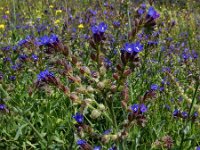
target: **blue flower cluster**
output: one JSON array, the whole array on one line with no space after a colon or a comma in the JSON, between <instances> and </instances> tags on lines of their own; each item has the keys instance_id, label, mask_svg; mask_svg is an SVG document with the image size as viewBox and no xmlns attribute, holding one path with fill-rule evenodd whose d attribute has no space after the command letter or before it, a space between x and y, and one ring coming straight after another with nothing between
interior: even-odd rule
<instances>
[{"instance_id":1,"label":"blue flower cluster","mask_svg":"<svg viewBox=\"0 0 200 150\"><path fill-rule=\"evenodd\" d=\"M151 17L151 18L155 20L156 19L160 17L160 14L153 8L155 7L149 7L147 15Z\"/></svg>"},{"instance_id":2,"label":"blue flower cluster","mask_svg":"<svg viewBox=\"0 0 200 150\"><path fill-rule=\"evenodd\" d=\"M44 81L48 78L50 77L54 77L54 74L48 70L43 70L45 71L41 71L37 76L37 80L40 81Z\"/></svg>"},{"instance_id":3,"label":"blue flower cluster","mask_svg":"<svg viewBox=\"0 0 200 150\"><path fill-rule=\"evenodd\" d=\"M104 33L107 29L108 28L107 24L104 23L104 22L100 22L102 23L99 23L98 27L97 25L91 27L92 33L95 34Z\"/></svg>"},{"instance_id":4,"label":"blue flower cluster","mask_svg":"<svg viewBox=\"0 0 200 150\"><path fill-rule=\"evenodd\" d=\"M132 43L125 43L124 47L125 48L121 50L124 51L130 54L134 53L132 52L138 53L142 51L143 50L143 46L144 45L140 44L140 42L136 41L138 42Z\"/></svg>"},{"instance_id":5,"label":"blue flower cluster","mask_svg":"<svg viewBox=\"0 0 200 150\"><path fill-rule=\"evenodd\" d=\"M45 46L58 43L59 41L58 36L54 34L52 34L49 36L45 35L41 37L38 39L36 39L35 44L38 46Z\"/></svg>"},{"instance_id":6,"label":"blue flower cluster","mask_svg":"<svg viewBox=\"0 0 200 150\"><path fill-rule=\"evenodd\" d=\"M144 104L135 104L131 106L131 110L135 113L140 112L140 113L144 113L147 112L147 106Z\"/></svg>"}]
</instances>

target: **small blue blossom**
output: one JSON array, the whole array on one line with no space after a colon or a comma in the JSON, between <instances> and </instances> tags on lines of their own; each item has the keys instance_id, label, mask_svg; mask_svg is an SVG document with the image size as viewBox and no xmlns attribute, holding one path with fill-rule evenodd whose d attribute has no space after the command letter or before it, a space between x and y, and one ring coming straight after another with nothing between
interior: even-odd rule
<instances>
[{"instance_id":1,"label":"small blue blossom","mask_svg":"<svg viewBox=\"0 0 200 150\"><path fill-rule=\"evenodd\" d=\"M83 123L84 119L84 116L82 114L78 113L76 113L73 117L77 122L78 123Z\"/></svg>"},{"instance_id":2,"label":"small blue blossom","mask_svg":"<svg viewBox=\"0 0 200 150\"><path fill-rule=\"evenodd\" d=\"M109 129L103 132L105 133L102 134L106 135L110 133L111 133L112 129Z\"/></svg>"},{"instance_id":3,"label":"small blue blossom","mask_svg":"<svg viewBox=\"0 0 200 150\"><path fill-rule=\"evenodd\" d=\"M177 109L175 109L173 113L173 116L176 117L179 115L180 111Z\"/></svg>"},{"instance_id":4,"label":"small blue blossom","mask_svg":"<svg viewBox=\"0 0 200 150\"><path fill-rule=\"evenodd\" d=\"M134 44L132 43L125 43L124 48L124 50L128 53L132 54L134 50Z\"/></svg>"},{"instance_id":5,"label":"small blue blossom","mask_svg":"<svg viewBox=\"0 0 200 150\"><path fill-rule=\"evenodd\" d=\"M47 79L46 78L50 77L54 77L54 75L51 71L50 73L49 70L45 70L45 71L40 72L37 76L38 81L42 81Z\"/></svg>"},{"instance_id":6,"label":"small blue blossom","mask_svg":"<svg viewBox=\"0 0 200 150\"><path fill-rule=\"evenodd\" d=\"M8 78L12 81L16 80L16 76L11 76Z\"/></svg>"},{"instance_id":7,"label":"small blue blossom","mask_svg":"<svg viewBox=\"0 0 200 150\"><path fill-rule=\"evenodd\" d=\"M188 113L184 111L181 113L181 114L183 118L187 118L188 117Z\"/></svg>"},{"instance_id":8,"label":"small blue blossom","mask_svg":"<svg viewBox=\"0 0 200 150\"><path fill-rule=\"evenodd\" d=\"M131 106L131 110L134 112L138 112L139 106L139 104L135 104Z\"/></svg>"},{"instance_id":9,"label":"small blue blossom","mask_svg":"<svg viewBox=\"0 0 200 150\"><path fill-rule=\"evenodd\" d=\"M157 90L158 89L158 85L156 84L152 84L151 86L151 90Z\"/></svg>"},{"instance_id":10,"label":"small blue blossom","mask_svg":"<svg viewBox=\"0 0 200 150\"><path fill-rule=\"evenodd\" d=\"M101 22L101 24L100 22L98 26L96 25L92 26L91 29L94 35L95 34L104 33L107 29L108 27L106 26L108 25L103 22Z\"/></svg>"},{"instance_id":11,"label":"small blue blossom","mask_svg":"<svg viewBox=\"0 0 200 150\"><path fill-rule=\"evenodd\" d=\"M137 53L142 51L143 49L143 45L139 44L141 43L137 41L138 42L134 43L134 52L136 52Z\"/></svg>"},{"instance_id":12,"label":"small blue blossom","mask_svg":"<svg viewBox=\"0 0 200 150\"><path fill-rule=\"evenodd\" d=\"M144 10L141 8L140 7L137 11L139 15L140 15L144 14Z\"/></svg>"},{"instance_id":13,"label":"small blue blossom","mask_svg":"<svg viewBox=\"0 0 200 150\"><path fill-rule=\"evenodd\" d=\"M200 150L200 146L199 145L196 149L196 150Z\"/></svg>"},{"instance_id":14,"label":"small blue blossom","mask_svg":"<svg viewBox=\"0 0 200 150\"><path fill-rule=\"evenodd\" d=\"M6 107L5 104L0 104L0 110L5 110Z\"/></svg>"},{"instance_id":15,"label":"small blue blossom","mask_svg":"<svg viewBox=\"0 0 200 150\"><path fill-rule=\"evenodd\" d=\"M114 21L113 24L114 27L120 27L120 22L118 21Z\"/></svg>"},{"instance_id":16,"label":"small blue blossom","mask_svg":"<svg viewBox=\"0 0 200 150\"><path fill-rule=\"evenodd\" d=\"M48 36L46 35L45 35L39 39L41 43L41 45L48 45L50 42L50 40Z\"/></svg>"},{"instance_id":17,"label":"small blue blossom","mask_svg":"<svg viewBox=\"0 0 200 150\"><path fill-rule=\"evenodd\" d=\"M92 26L91 29L93 33L93 34L97 34L98 32L98 26L94 25L96 26Z\"/></svg>"},{"instance_id":18,"label":"small blue blossom","mask_svg":"<svg viewBox=\"0 0 200 150\"><path fill-rule=\"evenodd\" d=\"M86 144L87 142L84 140L80 139L77 141L77 145L82 146Z\"/></svg>"},{"instance_id":19,"label":"small blue blossom","mask_svg":"<svg viewBox=\"0 0 200 150\"><path fill-rule=\"evenodd\" d=\"M147 109L146 105L142 104L140 106L140 111L141 113L145 113L147 110Z\"/></svg>"},{"instance_id":20,"label":"small blue blossom","mask_svg":"<svg viewBox=\"0 0 200 150\"><path fill-rule=\"evenodd\" d=\"M160 14L152 7L150 7L147 14L151 17L151 18L156 19L160 17Z\"/></svg>"},{"instance_id":21,"label":"small blue blossom","mask_svg":"<svg viewBox=\"0 0 200 150\"><path fill-rule=\"evenodd\" d=\"M38 60L38 56L34 54L33 53L31 57L33 60L34 61L36 62Z\"/></svg>"},{"instance_id":22,"label":"small blue blossom","mask_svg":"<svg viewBox=\"0 0 200 150\"><path fill-rule=\"evenodd\" d=\"M93 150L101 150L103 148L100 146L95 146Z\"/></svg>"}]
</instances>

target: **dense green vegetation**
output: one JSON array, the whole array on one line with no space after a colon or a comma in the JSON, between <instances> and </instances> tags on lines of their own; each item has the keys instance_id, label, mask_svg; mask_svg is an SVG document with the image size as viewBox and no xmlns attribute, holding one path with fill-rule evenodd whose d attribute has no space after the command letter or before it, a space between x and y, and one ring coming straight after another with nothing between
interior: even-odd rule
<instances>
[{"instance_id":1,"label":"dense green vegetation","mask_svg":"<svg viewBox=\"0 0 200 150\"><path fill-rule=\"evenodd\" d=\"M0 0L0 7L0 131L0 149L65 149L74 150L78 149L87 150L151 150L158 149L187 150L200 150L200 90L199 86L200 76L200 3L196 0L182 0L178 1L163 0L157 1L150 0L146 1L116 0L101 1L83 0Z\"/></svg>"}]
</instances>

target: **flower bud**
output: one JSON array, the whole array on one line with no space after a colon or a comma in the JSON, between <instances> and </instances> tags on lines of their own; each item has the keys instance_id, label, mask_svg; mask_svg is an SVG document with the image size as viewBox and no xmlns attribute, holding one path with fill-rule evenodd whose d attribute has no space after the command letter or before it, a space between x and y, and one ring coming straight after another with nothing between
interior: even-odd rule
<instances>
[{"instance_id":1,"label":"flower bud","mask_svg":"<svg viewBox=\"0 0 200 150\"><path fill-rule=\"evenodd\" d=\"M95 91L93 87L92 86L88 86L87 89L87 91L91 93Z\"/></svg>"},{"instance_id":2,"label":"flower bud","mask_svg":"<svg viewBox=\"0 0 200 150\"><path fill-rule=\"evenodd\" d=\"M103 82L99 82L97 85L97 87L101 90L103 90L105 87L105 83Z\"/></svg>"},{"instance_id":3,"label":"flower bud","mask_svg":"<svg viewBox=\"0 0 200 150\"><path fill-rule=\"evenodd\" d=\"M100 75L105 75L106 73L106 68L103 66L101 66L100 69Z\"/></svg>"},{"instance_id":4,"label":"flower bud","mask_svg":"<svg viewBox=\"0 0 200 150\"><path fill-rule=\"evenodd\" d=\"M80 68L80 72L83 74L88 74L89 76L90 72L90 69L88 67L84 66L83 66Z\"/></svg>"},{"instance_id":5,"label":"flower bud","mask_svg":"<svg viewBox=\"0 0 200 150\"><path fill-rule=\"evenodd\" d=\"M101 111L104 111L106 109L104 105L103 104L99 104L98 106Z\"/></svg>"},{"instance_id":6,"label":"flower bud","mask_svg":"<svg viewBox=\"0 0 200 150\"><path fill-rule=\"evenodd\" d=\"M90 117L93 119L97 119L101 114L102 113L98 110L96 109L92 111Z\"/></svg>"},{"instance_id":7,"label":"flower bud","mask_svg":"<svg viewBox=\"0 0 200 150\"><path fill-rule=\"evenodd\" d=\"M115 141L116 139L117 141L118 136L119 135L111 135L111 140Z\"/></svg>"}]
</instances>

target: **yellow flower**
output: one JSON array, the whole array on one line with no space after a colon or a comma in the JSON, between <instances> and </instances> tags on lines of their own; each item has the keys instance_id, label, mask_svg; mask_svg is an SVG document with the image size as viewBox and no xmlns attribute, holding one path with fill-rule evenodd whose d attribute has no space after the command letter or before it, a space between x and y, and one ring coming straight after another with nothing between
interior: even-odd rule
<instances>
[{"instance_id":1,"label":"yellow flower","mask_svg":"<svg viewBox=\"0 0 200 150\"><path fill-rule=\"evenodd\" d=\"M5 25L4 24L0 24L0 29L5 29Z\"/></svg>"},{"instance_id":2,"label":"yellow flower","mask_svg":"<svg viewBox=\"0 0 200 150\"><path fill-rule=\"evenodd\" d=\"M79 24L78 27L79 29L83 29L84 27L84 25L83 24Z\"/></svg>"},{"instance_id":3,"label":"yellow flower","mask_svg":"<svg viewBox=\"0 0 200 150\"><path fill-rule=\"evenodd\" d=\"M4 13L9 14L10 14L9 10L8 10Z\"/></svg>"},{"instance_id":4,"label":"yellow flower","mask_svg":"<svg viewBox=\"0 0 200 150\"><path fill-rule=\"evenodd\" d=\"M60 22L59 18L58 20L55 20L54 22L55 24L59 24Z\"/></svg>"},{"instance_id":5,"label":"yellow flower","mask_svg":"<svg viewBox=\"0 0 200 150\"><path fill-rule=\"evenodd\" d=\"M51 8L54 8L54 6L52 5L48 6Z\"/></svg>"},{"instance_id":6,"label":"yellow flower","mask_svg":"<svg viewBox=\"0 0 200 150\"><path fill-rule=\"evenodd\" d=\"M56 15L62 13L62 10L56 10Z\"/></svg>"}]
</instances>

